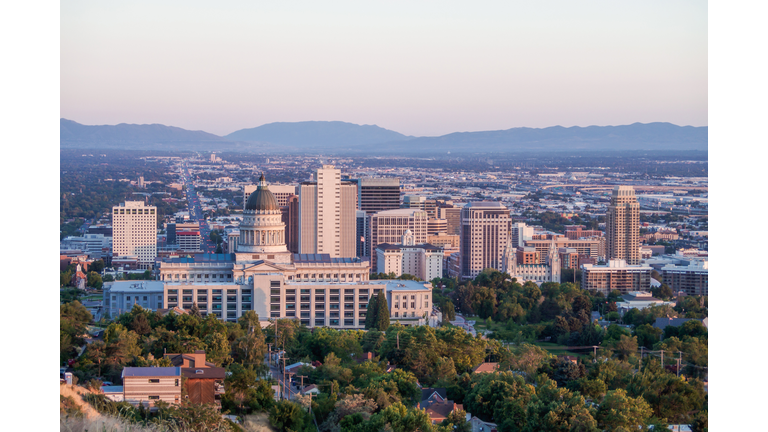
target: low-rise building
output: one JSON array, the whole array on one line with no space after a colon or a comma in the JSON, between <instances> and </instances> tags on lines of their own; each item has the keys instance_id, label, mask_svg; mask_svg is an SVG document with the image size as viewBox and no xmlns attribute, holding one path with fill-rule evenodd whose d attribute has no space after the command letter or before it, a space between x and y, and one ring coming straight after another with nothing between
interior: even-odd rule
<instances>
[{"instance_id":1,"label":"low-rise building","mask_svg":"<svg viewBox=\"0 0 768 432\"><path fill-rule=\"evenodd\" d=\"M162 309L164 306L164 283L160 281L142 281L134 280L132 281L123 281L105 282L103 286L103 306L104 316L110 318L130 311L134 305L138 305L145 309L154 310Z\"/></svg>"},{"instance_id":2,"label":"low-rise building","mask_svg":"<svg viewBox=\"0 0 768 432\"><path fill-rule=\"evenodd\" d=\"M153 408L157 401L162 401L171 404L179 404L181 397L181 386L182 376L180 367L125 367L122 372L123 387L124 393L124 400L135 406L142 404L146 407Z\"/></svg>"},{"instance_id":3,"label":"low-rise building","mask_svg":"<svg viewBox=\"0 0 768 432\"><path fill-rule=\"evenodd\" d=\"M689 261L688 265L678 265L670 264L661 268L662 278L663 283L667 284L674 292L682 291L687 295L708 295L708 259L697 259Z\"/></svg>"},{"instance_id":4,"label":"low-rise building","mask_svg":"<svg viewBox=\"0 0 768 432\"><path fill-rule=\"evenodd\" d=\"M674 306L676 302L666 302L660 299L654 298L650 292L634 291L621 296L623 301L616 303L619 313L622 315L632 309L643 309L652 306L667 304Z\"/></svg>"},{"instance_id":5,"label":"low-rise building","mask_svg":"<svg viewBox=\"0 0 768 432\"><path fill-rule=\"evenodd\" d=\"M438 277L442 277L443 269L443 261L444 257L443 250L435 246L428 244L423 244L417 245L404 243L395 245L385 243L377 246L376 250L377 258L377 272L387 274L393 273L398 277L404 274L409 274L415 276L420 279L428 281ZM404 239L408 236L405 234Z\"/></svg>"},{"instance_id":6,"label":"low-rise building","mask_svg":"<svg viewBox=\"0 0 768 432\"><path fill-rule=\"evenodd\" d=\"M628 293L634 291L649 291L652 267L644 265L628 265L626 261L621 259L614 259L603 265L585 264L581 266L582 272L582 279L581 288L587 290L595 290L607 294L614 290L618 290L622 293Z\"/></svg>"}]
</instances>

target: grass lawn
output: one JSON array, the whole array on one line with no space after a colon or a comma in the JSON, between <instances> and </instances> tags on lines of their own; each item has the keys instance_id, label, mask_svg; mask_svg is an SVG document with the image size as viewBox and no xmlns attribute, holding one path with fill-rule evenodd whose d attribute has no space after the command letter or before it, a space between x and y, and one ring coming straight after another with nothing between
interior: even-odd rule
<instances>
[{"instance_id":1,"label":"grass lawn","mask_svg":"<svg viewBox=\"0 0 768 432\"><path fill-rule=\"evenodd\" d=\"M94 300L92 301L102 300L104 296L100 295L90 295L82 298L84 299L82 300Z\"/></svg>"}]
</instances>

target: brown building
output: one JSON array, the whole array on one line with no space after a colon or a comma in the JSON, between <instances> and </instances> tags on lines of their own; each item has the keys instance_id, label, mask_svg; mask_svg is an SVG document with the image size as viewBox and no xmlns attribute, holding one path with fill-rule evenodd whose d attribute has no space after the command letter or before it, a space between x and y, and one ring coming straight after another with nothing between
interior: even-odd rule
<instances>
[{"instance_id":1,"label":"brown building","mask_svg":"<svg viewBox=\"0 0 768 432\"><path fill-rule=\"evenodd\" d=\"M663 283L667 284L675 293L682 291L687 295L708 295L708 260L695 260L686 266L684 265L667 265L661 268L662 277Z\"/></svg>"},{"instance_id":2,"label":"brown building","mask_svg":"<svg viewBox=\"0 0 768 432\"><path fill-rule=\"evenodd\" d=\"M581 255L591 257L596 259L605 256L605 237L596 237L588 239L571 240L562 236L556 236L554 242L556 248L569 248L574 249ZM552 244L552 239L538 239L534 240L525 240L525 246L534 247L539 254L539 260L548 255L548 251ZM537 264L543 264L543 262L537 262Z\"/></svg>"},{"instance_id":3,"label":"brown building","mask_svg":"<svg viewBox=\"0 0 768 432\"><path fill-rule=\"evenodd\" d=\"M428 235L435 235L438 233L443 232L443 233L447 232L447 220L434 218L428 218Z\"/></svg>"},{"instance_id":4,"label":"brown building","mask_svg":"<svg viewBox=\"0 0 768 432\"><path fill-rule=\"evenodd\" d=\"M427 239L427 243L440 247L445 247L458 248L460 244L460 236L443 233L439 233L434 235L428 235Z\"/></svg>"},{"instance_id":5,"label":"brown building","mask_svg":"<svg viewBox=\"0 0 768 432\"><path fill-rule=\"evenodd\" d=\"M540 264L540 254L535 247L527 247L517 247L516 255L517 263L522 265L535 264Z\"/></svg>"},{"instance_id":6,"label":"brown building","mask_svg":"<svg viewBox=\"0 0 768 432\"><path fill-rule=\"evenodd\" d=\"M631 186L616 186L612 192L610 204L606 213L606 259L623 259L630 265L636 265L640 263L639 214L639 207L634 190Z\"/></svg>"},{"instance_id":7,"label":"brown building","mask_svg":"<svg viewBox=\"0 0 768 432\"><path fill-rule=\"evenodd\" d=\"M569 239L574 240L582 238L591 237L596 237L603 236L603 232L599 230L589 230L583 229L587 227L580 225L570 225L565 227L566 229L565 236Z\"/></svg>"},{"instance_id":8,"label":"brown building","mask_svg":"<svg viewBox=\"0 0 768 432\"><path fill-rule=\"evenodd\" d=\"M290 194L285 200L287 205L280 207L282 221L285 225L286 248L293 253L298 253L299 245L298 239L299 235L299 199L297 195Z\"/></svg>"},{"instance_id":9,"label":"brown building","mask_svg":"<svg viewBox=\"0 0 768 432\"><path fill-rule=\"evenodd\" d=\"M400 243L406 230L410 230L414 237L415 244L420 244L427 243L428 217L426 212L417 208L402 209L382 211L371 215L369 220L370 232L370 242L367 246L371 259L371 270L376 272L377 264L376 249L378 245L383 243L396 244Z\"/></svg>"},{"instance_id":10,"label":"brown building","mask_svg":"<svg viewBox=\"0 0 768 432\"><path fill-rule=\"evenodd\" d=\"M446 227L446 233L450 235L450 234L459 235L461 234L461 207L437 207L437 217L441 219L445 219L447 224Z\"/></svg>"},{"instance_id":11,"label":"brown building","mask_svg":"<svg viewBox=\"0 0 768 432\"><path fill-rule=\"evenodd\" d=\"M170 359L173 365L180 368L181 374L185 379L183 380L184 386L185 397L192 403L198 404L209 403L215 404L220 407L221 402L221 398L224 393L225 368L216 367L213 363L207 362L205 352L200 349L191 354L165 354L164 357Z\"/></svg>"},{"instance_id":12,"label":"brown building","mask_svg":"<svg viewBox=\"0 0 768 432\"><path fill-rule=\"evenodd\" d=\"M560 248L559 250L560 260L562 268L571 269L575 269L579 268L579 254L577 250L573 248Z\"/></svg>"}]
</instances>

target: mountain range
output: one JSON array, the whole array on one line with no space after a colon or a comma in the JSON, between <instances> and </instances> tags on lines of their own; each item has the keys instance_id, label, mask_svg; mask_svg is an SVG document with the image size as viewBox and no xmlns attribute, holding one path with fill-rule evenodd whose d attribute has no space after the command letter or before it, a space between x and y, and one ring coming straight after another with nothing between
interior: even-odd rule
<instances>
[{"instance_id":1,"label":"mountain range","mask_svg":"<svg viewBox=\"0 0 768 432\"><path fill-rule=\"evenodd\" d=\"M105 148L130 150L203 151L235 151L281 153L315 152L349 154L444 154L448 152L461 153L496 153L564 151L677 150L693 150L708 151L708 127L679 126L669 123L636 123L628 125L608 126L529 128L525 127L494 131L458 132L436 137L413 137L373 125L360 125L337 121L278 122L237 131L222 137L202 131L193 131L158 124L144 125L128 124L89 126L61 118L60 123L60 148Z\"/></svg>"}]
</instances>

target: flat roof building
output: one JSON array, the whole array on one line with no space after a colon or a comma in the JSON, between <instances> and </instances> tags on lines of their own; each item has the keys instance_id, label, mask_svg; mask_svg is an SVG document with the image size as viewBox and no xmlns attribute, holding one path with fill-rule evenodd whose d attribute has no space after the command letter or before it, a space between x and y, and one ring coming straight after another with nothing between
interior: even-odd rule
<instances>
[{"instance_id":1,"label":"flat roof building","mask_svg":"<svg viewBox=\"0 0 768 432\"><path fill-rule=\"evenodd\" d=\"M643 265L630 265L624 260L618 259L614 259L603 265L585 264L581 266L582 272L582 281L581 288L587 290L595 290L607 294L614 290L617 290L624 294L634 291L649 291L652 267Z\"/></svg>"}]
</instances>

